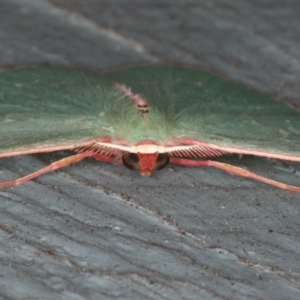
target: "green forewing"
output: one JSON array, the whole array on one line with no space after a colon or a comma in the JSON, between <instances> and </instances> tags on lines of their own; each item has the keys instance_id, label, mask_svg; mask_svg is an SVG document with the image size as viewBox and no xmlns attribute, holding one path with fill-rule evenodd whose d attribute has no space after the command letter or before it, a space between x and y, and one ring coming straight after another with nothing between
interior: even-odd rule
<instances>
[{"instance_id":1,"label":"green forewing","mask_svg":"<svg viewBox=\"0 0 300 300\"><path fill-rule=\"evenodd\" d=\"M269 96L257 92L238 84L211 73L175 66L140 66L106 73L111 80L121 82L132 88L134 92L143 95L148 101L155 115L160 112L163 116L164 124L153 124L153 130L169 130L170 134L167 139L174 137L185 137L222 146L247 150L260 150L265 153L288 154L300 157L300 112L294 108Z\"/></svg>"},{"instance_id":2,"label":"green forewing","mask_svg":"<svg viewBox=\"0 0 300 300\"><path fill-rule=\"evenodd\" d=\"M37 146L46 148L50 145L70 144L70 148L90 139L106 136L121 137L132 143L147 139L163 142L175 138L184 137L214 144L225 147L232 147L244 150L258 150L268 153L287 154L300 157L300 113L295 109L270 97L254 91L207 72L172 66L138 66L99 74L94 72L57 68L32 68L4 71L0 73L0 153L6 153L22 149L30 149ZM150 111L145 122L129 100L112 86L115 81L125 85L148 100Z\"/></svg>"},{"instance_id":3,"label":"green forewing","mask_svg":"<svg viewBox=\"0 0 300 300\"><path fill-rule=\"evenodd\" d=\"M100 74L72 69L50 68L31 68L0 72L0 124L1 128L0 145L0 151L5 152L9 149L17 149L25 146L58 144L62 142L78 142L107 135L111 135L115 132L110 119L113 115L117 116L120 112L118 102L134 110L128 101L124 101L119 93Z\"/></svg>"}]
</instances>

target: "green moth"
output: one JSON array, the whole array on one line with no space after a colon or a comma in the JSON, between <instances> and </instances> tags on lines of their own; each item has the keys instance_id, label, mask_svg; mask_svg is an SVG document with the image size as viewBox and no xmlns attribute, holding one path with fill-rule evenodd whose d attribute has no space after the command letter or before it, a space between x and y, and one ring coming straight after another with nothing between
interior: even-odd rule
<instances>
[{"instance_id":1,"label":"green moth","mask_svg":"<svg viewBox=\"0 0 300 300\"><path fill-rule=\"evenodd\" d=\"M87 157L93 157L100 161L120 163L144 176L150 176L154 170L160 170L170 163L188 166L212 166L240 176L256 179L280 188L300 192L300 188L272 180L238 167L215 161L214 158L229 154L246 154L292 161L300 161L300 111L286 104L213 74L192 68L173 66L150 65L148 66L136 66L104 72L83 71L76 69L36 67L0 71L0 158L5 157L63 150L74 150L74 155L60 160L40 170L18 179L0 183L1 188L23 183L42 174L77 162Z\"/></svg>"}]
</instances>

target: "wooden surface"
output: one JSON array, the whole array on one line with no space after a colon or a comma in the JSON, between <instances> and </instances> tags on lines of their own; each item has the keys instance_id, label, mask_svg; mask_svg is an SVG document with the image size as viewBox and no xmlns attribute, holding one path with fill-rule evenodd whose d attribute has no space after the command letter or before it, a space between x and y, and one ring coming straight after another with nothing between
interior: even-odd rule
<instances>
[{"instance_id":1,"label":"wooden surface","mask_svg":"<svg viewBox=\"0 0 300 300\"><path fill-rule=\"evenodd\" d=\"M172 166L147 179L118 165L109 165L88 159L73 166L40 177L21 186L0 190L0 299L257 299L300 299L299 230L300 195L277 189L261 183L232 176L218 170L186 168ZM0 67L36 65L80 66L97 70L144 62L176 62L209 69L241 83L299 105L300 56L299 52L300 4L296 1L232 1L164 1L39 0L2 0L0 4ZM248 157L239 160L233 156L225 161L290 184L299 185L300 164ZM42 155L10 158L0 160L0 181L27 174L69 153L54 153Z\"/></svg>"}]
</instances>

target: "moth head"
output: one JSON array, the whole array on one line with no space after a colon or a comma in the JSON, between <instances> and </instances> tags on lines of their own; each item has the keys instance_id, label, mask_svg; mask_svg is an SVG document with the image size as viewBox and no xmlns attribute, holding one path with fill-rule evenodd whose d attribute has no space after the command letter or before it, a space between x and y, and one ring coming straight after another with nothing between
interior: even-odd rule
<instances>
[{"instance_id":1,"label":"moth head","mask_svg":"<svg viewBox=\"0 0 300 300\"><path fill-rule=\"evenodd\" d=\"M145 176L151 176L152 172L153 171L162 169L168 165L169 161L169 155L166 153L157 153L159 152L151 153L135 153L125 152L122 157L123 164L129 169L139 171L140 175Z\"/></svg>"}]
</instances>

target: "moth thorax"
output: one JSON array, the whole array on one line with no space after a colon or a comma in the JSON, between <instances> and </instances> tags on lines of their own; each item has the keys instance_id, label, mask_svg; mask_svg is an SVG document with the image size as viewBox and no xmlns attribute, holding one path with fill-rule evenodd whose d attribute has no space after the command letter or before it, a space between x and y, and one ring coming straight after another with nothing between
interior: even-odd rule
<instances>
[{"instance_id":1,"label":"moth thorax","mask_svg":"<svg viewBox=\"0 0 300 300\"><path fill-rule=\"evenodd\" d=\"M159 152L151 153L134 153L126 152L122 157L123 164L129 169L139 171L141 176L150 176L154 170L159 170L163 168L168 165L169 161L169 155L166 153L157 153Z\"/></svg>"}]
</instances>

